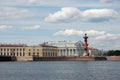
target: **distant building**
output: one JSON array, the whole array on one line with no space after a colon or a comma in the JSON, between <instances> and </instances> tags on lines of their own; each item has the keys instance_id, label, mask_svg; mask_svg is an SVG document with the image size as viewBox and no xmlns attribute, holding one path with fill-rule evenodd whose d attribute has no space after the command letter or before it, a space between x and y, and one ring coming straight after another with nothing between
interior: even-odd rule
<instances>
[{"instance_id":1,"label":"distant building","mask_svg":"<svg viewBox=\"0 0 120 80\"><path fill-rule=\"evenodd\" d=\"M47 57L57 57L58 55L58 48L53 46L51 46L44 44L37 46L28 46L24 44L0 44L0 55L3 56L32 56Z\"/></svg>"},{"instance_id":2,"label":"distant building","mask_svg":"<svg viewBox=\"0 0 120 80\"><path fill-rule=\"evenodd\" d=\"M76 42L70 42L64 41L60 41L56 43L52 43L51 45L53 46L57 46L59 50L58 56L68 56L66 57L73 56L82 56L84 51L83 42L80 41Z\"/></svg>"},{"instance_id":3,"label":"distant building","mask_svg":"<svg viewBox=\"0 0 120 80\"><path fill-rule=\"evenodd\" d=\"M89 56L101 56L100 50L97 49L92 47L89 47L88 50Z\"/></svg>"}]
</instances>

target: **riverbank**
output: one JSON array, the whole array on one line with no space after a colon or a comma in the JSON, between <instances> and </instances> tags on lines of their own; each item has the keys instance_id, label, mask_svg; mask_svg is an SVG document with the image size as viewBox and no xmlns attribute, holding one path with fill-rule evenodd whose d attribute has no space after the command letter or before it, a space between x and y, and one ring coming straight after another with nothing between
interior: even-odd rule
<instances>
[{"instance_id":1,"label":"riverbank","mask_svg":"<svg viewBox=\"0 0 120 80\"><path fill-rule=\"evenodd\" d=\"M114 56L100 57L86 57L80 56L82 57L33 57L33 61L91 61L104 60L120 60L120 56Z\"/></svg>"},{"instance_id":2,"label":"riverbank","mask_svg":"<svg viewBox=\"0 0 120 80\"><path fill-rule=\"evenodd\" d=\"M5 56L0 56L0 61L91 61L104 60L114 60L119 61L120 60L120 56L112 56L100 57L96 57L88 56L90 57L85 56L84 58L84 56L78 57L35 57L23 56L25 57L21 56L17 57Z\"/></svg>"}]
</instances>

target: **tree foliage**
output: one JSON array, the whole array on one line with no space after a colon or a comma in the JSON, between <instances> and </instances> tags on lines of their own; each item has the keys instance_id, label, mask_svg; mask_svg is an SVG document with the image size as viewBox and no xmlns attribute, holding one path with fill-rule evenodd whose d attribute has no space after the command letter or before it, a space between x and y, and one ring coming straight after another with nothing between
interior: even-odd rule
<instances>
[{"instance_id":1,"label":"tree foliage","mask_svg":"<svg viewBox=\"0 0 120 80\"><path fill-rule=\"evenodd\" d=\"M108 56L120 56L120 50L109 50L107 53Z\"/></svg>"}]
</instances>

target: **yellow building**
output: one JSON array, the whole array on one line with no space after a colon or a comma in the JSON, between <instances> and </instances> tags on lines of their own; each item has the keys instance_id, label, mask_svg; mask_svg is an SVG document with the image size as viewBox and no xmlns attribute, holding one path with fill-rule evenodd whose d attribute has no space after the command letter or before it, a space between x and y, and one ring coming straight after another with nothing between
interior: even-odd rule
<instances>
[{"instance_id":1,"label":"yellow building","mask_svg":"<svg viewBox=\"0 0 120 80\"><path fill-rule=\"evenodd\" d=\"M25 49L26 45L22 44L17 45L19 44L0 44L0 55L3 56L25 56Z\"/></svg>"},{"instance_id":2,"label":"yellow building","mask_svg":"<svg viewBox=\"0 0 120 80\"><path fill-rule=\"evenodd\" d=\"M43 57L57 57L58 55L58 51L59 53L58 47L48 45L45 43L44 43L39 46L41 46L43 51L42 50L43 54Z\"/></svg>"},{"instance_id":3,"label":"yellow building","mask_svg":"<svg viewBox=\"0 0 120 80\"><path fill-rule=\"evenodd\" d=\"M43 49L43 57L57 57L58 55L58 49L51 47L43 47L42 51Z\"/></svg>"},{"instance_id":4,"label":"yellow building","mask_svg":"<svg viewBox=\"0 0 120 80\"><path fill-rule=\"evenodd\" d=\"M42 57L43 55L42 47L38 46L27 46L29 47L25 47L25 56L37 56Z\"/></svg>"},{"instance_id":5,"label":"yellow building","mask_svg":"<svg viewBox=\"0 0 120 80\"><path fill-rule=\"evenodd\" d=\"M43 44L39 46L29 46L22 44L0 44L0 55L3 56L31 56L46 57L57 57L58 55L58 48L53 46L49 46L45 44Z\"/></svg>"}]
</instances>

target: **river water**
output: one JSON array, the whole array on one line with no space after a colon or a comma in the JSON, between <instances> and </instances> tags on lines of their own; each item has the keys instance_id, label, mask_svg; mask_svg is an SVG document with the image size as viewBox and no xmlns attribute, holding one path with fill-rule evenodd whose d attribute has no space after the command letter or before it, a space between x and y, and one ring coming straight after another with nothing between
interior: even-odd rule
<instances>
[{"instance_id":1,"label":"river water","mask_svg":"<svg viewBox=\"0 0 120 80\"><path fill-rule=\"evenodd\" d=\"M120 80L120 62L118 61L40 61L36 62L0 62L0 80Z\"/></svg>"}]
</instances>

